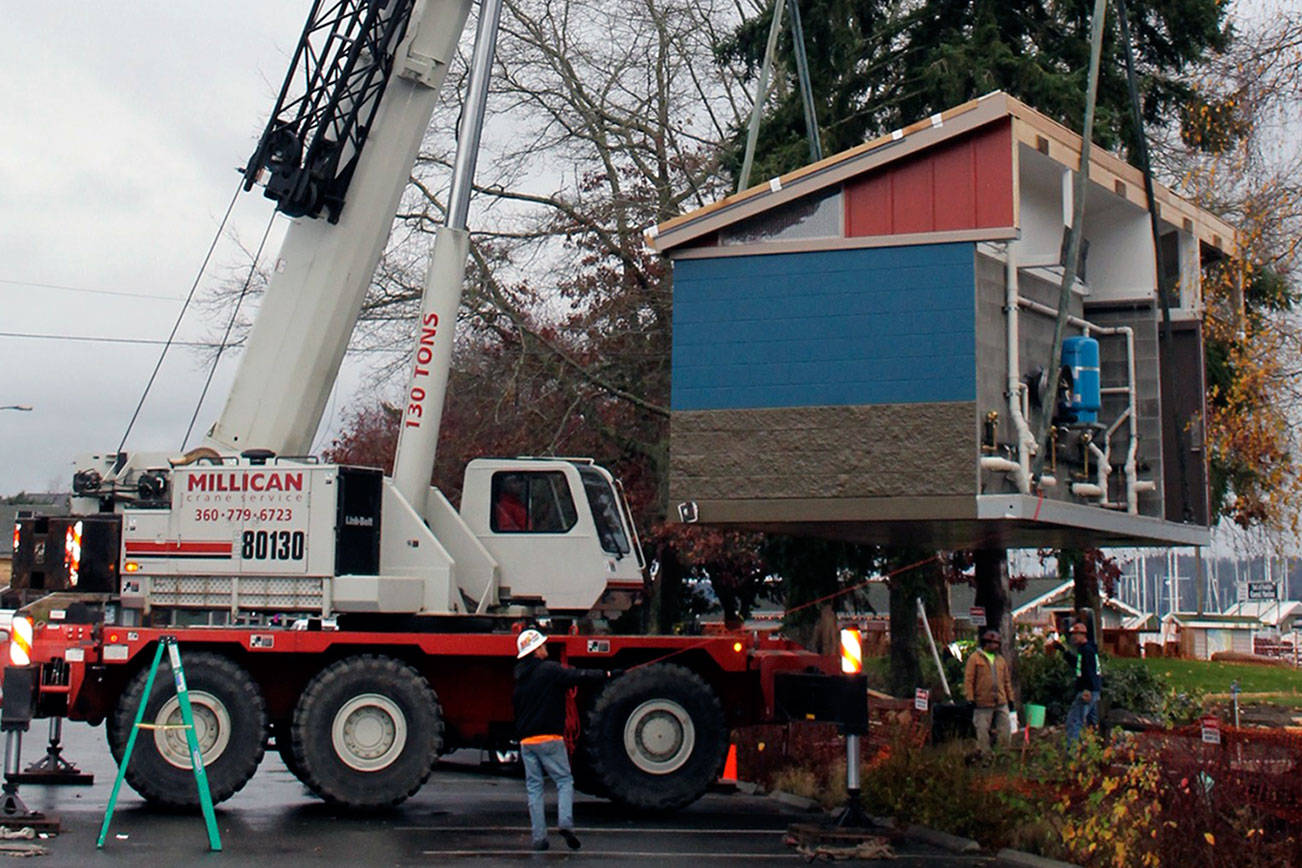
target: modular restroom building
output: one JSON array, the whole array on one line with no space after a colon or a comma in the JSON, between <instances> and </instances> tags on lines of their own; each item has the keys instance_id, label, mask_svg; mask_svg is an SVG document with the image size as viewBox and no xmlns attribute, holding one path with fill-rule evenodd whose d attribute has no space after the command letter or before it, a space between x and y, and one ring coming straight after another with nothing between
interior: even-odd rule
<instances>
[{"instance_id":1,"label":"modular restroom building","mask_svg":"<svg viewBox=\"0 0 1302 868\"><path fill-rule=\"evenodd\" d=\"M818 535L862 542L965 548L1123 544L1205 544L1210 523L1204 442L1203 275L1235 254L1234 228L1159 185L1155 190L1164 262L1173 290L1163 311L1141 171L1093 147L1083 227L1086 250L1071 294L1068 354L1079 351L1060 397L1042 396L1055 326L1080 136L1011 97L998 91L649 229L647 243L672 261L674 294L670 499L682 519L729 527ZM1041 477L1032 477L1038 451L1032 434L1045 413L1053 420Z\"/></svg>"}]
</instances>

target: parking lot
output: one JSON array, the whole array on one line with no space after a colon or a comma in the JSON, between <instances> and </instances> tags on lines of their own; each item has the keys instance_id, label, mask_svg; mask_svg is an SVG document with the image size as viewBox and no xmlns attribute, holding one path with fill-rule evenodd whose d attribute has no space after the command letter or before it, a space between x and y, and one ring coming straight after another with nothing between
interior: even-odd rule
<instances>
[{"instance_id":1,"label":"parking lot","mask_svg":"<svg viewBox=\"0 0 1302 868\"><path fill-rule=\"evenodd\" d=\"M67 866L216 864L429 865L455 861L473 864L504 864L518 861L703 864L797 864L803 857L782 842L788 824L811 819L769 798L739 794L711 794L672 817L636 817L606 802L578 795L575 817L584 848L572 854L554 834L550 852L531 852L522 782L512 776L480 770L476 756L466 752L442 762L422 791L398 809L380 816L363 816L330 808L308 794L271 751L248 786L216 811L225 852L209 854L202 818L154 812L128 788L124 787L104 851L96 853L95 842L115 773L101 729L73 723L65 727L66 756L96 777L93 786L70 787L22 786L20 794L29 807L60 816L63 833L39 842L49 850L39 864ZM990 861L980 857L959 857L915 843L901 848L893 865L982 865ZM24 765L40 757L46 737L40 720L24 741Z\"/></svg>"}]
</instances>

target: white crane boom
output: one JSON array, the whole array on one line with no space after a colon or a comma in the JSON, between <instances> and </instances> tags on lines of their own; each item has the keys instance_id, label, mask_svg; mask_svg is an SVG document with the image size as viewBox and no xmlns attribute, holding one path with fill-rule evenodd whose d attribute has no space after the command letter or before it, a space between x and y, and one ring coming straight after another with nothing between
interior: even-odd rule
<instances>
[{"instance_id":1,"label":"white crane boom","mask_svg":"<svg viewBox=\"0 0 1302 868\"><path fill-rule=\"evenodd\" d=\"M438 98L438 93L467 17L471 0L422 0L413 9L378 108L349 183L347 204L336 222L299 216L288 230L224 409L208 435L208 444L222 450L268 449L280 454L307 454L315 435L420 146Z\"/></svg>"}]
</instances>

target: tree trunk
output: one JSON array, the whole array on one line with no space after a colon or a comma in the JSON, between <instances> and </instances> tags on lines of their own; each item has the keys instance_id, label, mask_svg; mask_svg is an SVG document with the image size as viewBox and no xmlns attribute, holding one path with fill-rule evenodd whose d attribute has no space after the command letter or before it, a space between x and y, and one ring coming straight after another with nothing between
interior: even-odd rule
<instances>
[{"instance_id":1,"label":"tree trunk","mask_svg":"<svg viewBox=\"0 0 1302 868\"><path fill-rule=\"evenodd\" d=\"M1002 653L1008 663L1015 690L1020 691L1017 668L1016 635L1013 624L1008 571L1007 551L1003 549L982 549L975 552L974 558L975 574L975 604L985 608L987 627L978 630L978 635L986 629L996 629L1002 637Z\"/></svg>"},{"instance_id":2,"label":"tree trunk","mask_svg":"<svg viewBox=\"0 0 1302 868\"><path fill-rule=\"evenodd\" d=\"M929 572L931 592L926 601L926 607L934 638L938 645L946 645L955 640L954 625L950 602L949 585L945 569L934 569Z\"/></svg>"},{"instance_id":3,"label":"tree trunk","mask_svg":"<svg viewBox=\"0 0 1302 868\"><path fill-rule=\"evenodd\" d=\"M842 544L808 538L787 538L774 541L769 560L784 576L784 593L787 610L783 624L783 631L796 642L807 648L813 648L820 608L818 602L836 593L839 585L838 570L843 559L844 549ZM834 610L839 602L834 598L831 602Z\"/></svg>"},{"instance_id":4,"label":"tree trunk","mask_svg":"<svg viewBox=\"0 0 1302 868\"><path fill-rule=\"evenodd\" d=\"M1078 549L1064 549L1059 553L1060 577L1066 578L1069 572L1073 582L1073 604L1076 614L1076 620L1086 624L1089 629L1088 638L1101 647L1101 600L1097 570L1088 563L1086 553Z\"/></svg>"},{"instance_id":5,"label":"tree trunk","mask_svg":"<svg viewBox=\"0 0 1302 868\"><path fill-rule=\"evenodd\" d=\"M921 668L918 656L918 616L915 589L911 582L903 581L898 576L891 580L890 589L890 692L897 697L910 697L921 683Z\"/></svg>"},{"instance_id":6,"label":"tree trunk","mask_svg":"<svg viewBox=\"0 0 1302 868\"><path fill-rule=\"evenodd\" d=\"M919 649L919 615L916 602L919 597L927 599L934 564L928 564L895 574L889 581L890 619L890 691L894 696L911 697L915 689L923 685ZM912 549L895 549L888 553L886 561L888 571L923 560L927 553Z\"/></svg>"},{"instance_id":7,"label":"tree trunk","mask_svg":"<svg viewBox=\"0 0 1302 868\"><path fill-rule=\"evenodd\" d=\"M675 548L667 543L663 543L658 547L657 556L659 567L653 586L649 605L648 632L654 634L671 634L681 615L683 569Z\"/></svg>"}]
</instances>

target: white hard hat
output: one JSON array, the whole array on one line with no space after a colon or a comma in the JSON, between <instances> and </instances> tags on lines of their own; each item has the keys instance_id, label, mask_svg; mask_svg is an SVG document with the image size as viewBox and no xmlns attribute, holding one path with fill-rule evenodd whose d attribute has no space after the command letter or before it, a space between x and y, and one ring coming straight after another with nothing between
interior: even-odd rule
<instances>
[{"instance_id":1,"label":"white hard hat","mask_svg":"<svg viewBox=\"0 0 1302 868\"><path fill-rule=\"evenodd\" d=\"M545 644L546 640L546 636L534 629L526 629L518 635L516 643L517 647L517 659L523 659Z\"/></svg>"}]
</instances>

